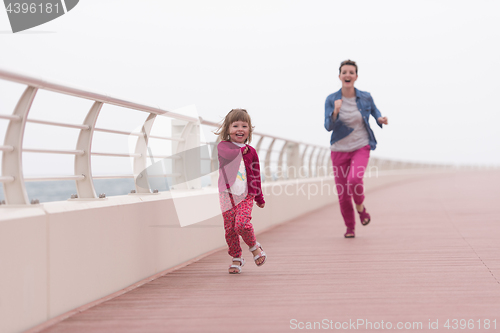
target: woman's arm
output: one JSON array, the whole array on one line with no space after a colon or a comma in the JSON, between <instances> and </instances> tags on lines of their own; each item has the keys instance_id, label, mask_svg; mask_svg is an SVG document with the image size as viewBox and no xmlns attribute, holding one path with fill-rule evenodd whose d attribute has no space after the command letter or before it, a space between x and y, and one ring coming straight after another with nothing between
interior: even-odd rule
<instances>
[{"instance_id":1,"label":"woman's arm","mask_svg":"<svg viewBox=\"0 0 500 333\"><path fill-rule=\"evenodd\" d=\"M382 117L381 113L378 109L375 104L372 96L370 94L371 113L371 114L376 120L378 125L382 128L382 124L386 124L387 126L388 122L387 117Z\"/></svg>"},{"instance_id":2,"label":"woman's arm","mask_svg":"<svg viewBox=\"0 0 500 333\"><path fill-rule=\"evenodd\" d=\"M333 105L332 107L332 103L328 100L330 99L328 97L325 103L325 129L326 127L327 131L331 131L334 130L336 122L337 119L342 105L342 99L335 100Z\"/></svg>"},{"instance_id":3,"label":"woman's arm","mask_svg":"<svg viewBox=\"0 0 500 333\"><path fill-rule=\"evenodd\" d=\"M334 127L334 123L336 119L332 117L334 113L334 105L331 103L329 98L327 98L325 102L325 117L324 126L327 131L332 131Z\"/></svg>"}]
</instances>

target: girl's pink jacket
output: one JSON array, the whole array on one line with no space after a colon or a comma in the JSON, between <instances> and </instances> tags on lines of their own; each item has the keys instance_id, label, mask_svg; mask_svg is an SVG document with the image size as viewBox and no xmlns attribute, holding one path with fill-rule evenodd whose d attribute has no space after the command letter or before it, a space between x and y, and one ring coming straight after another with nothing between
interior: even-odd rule
<instances>
[{"instance_id":1,"label":"girl's pink jacket","mask_svg":"<svg viewBox=\"0 0 500 333\"><path fill-rule=\"evenodd\" d=\"M242 156L245 165L247 176L247 182L248 194L255 196L255 201L260 204L265 203L261 187L260 167L259 160L256 150L252 147L248 145L241 148L229 141L222 141L217 145L219 164L219 177L218 184L219 192L223 192L234 184L238 172ZM243 153L246 147L248 147L248 151L245 155Z\"/></svg>"}]
</instances>

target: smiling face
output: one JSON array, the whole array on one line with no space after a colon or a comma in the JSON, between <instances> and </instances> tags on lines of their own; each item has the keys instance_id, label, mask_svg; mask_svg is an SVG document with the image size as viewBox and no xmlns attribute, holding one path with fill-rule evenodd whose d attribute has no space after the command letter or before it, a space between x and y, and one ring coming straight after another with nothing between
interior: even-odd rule
<instances>
[{"instance_id":1,"label":"smiling face","mask_svg":"<svg viewBox=\"0 0 500 333\"><path fill-rule=\"evenodd\" d=\"M230 124L229 131L231 141L242 144L246 141L249 135L249 131L250 131L248 123L243 121L236 121Z\"/></svg>"},{"instance_id":2,"label":"smiling face","mask_svg":"<svg viewBox=\"0 0 500 333\"><path fill-rule=\"evenodd\" d=\"M339 78L341 80L342 84L342 88L351 88L354 86L354 82L356 81L358 77L356 73L356 67L352 65L345 65L343 66L342 66L340 71Z\"/></svg>"}]
</instances>

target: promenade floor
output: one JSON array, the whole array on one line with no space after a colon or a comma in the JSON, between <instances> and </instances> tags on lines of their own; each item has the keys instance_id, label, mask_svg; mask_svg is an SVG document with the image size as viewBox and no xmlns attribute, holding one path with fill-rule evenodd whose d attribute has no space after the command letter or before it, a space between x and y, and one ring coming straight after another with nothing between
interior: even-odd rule
<instances>
[{"instance_id":1,"label":"promenade floor","mask_svg":"<svg viewBox=\"0 0 500 333\"><path fill-rule=\"evenodd\" d=\"M270 257L265 265L258 268L252 262L250 252L244 251L247 262L241 275L230 275L226 272L231 258L222 250L127 293L67 319L43 331L47 333L80 332L152 333L158 332L280 332L322 330L371 332L390 329L408 332L465 331L469 332L500 331L500 171L469 171L419 177L415 180L375 189L367 193L366 206L373 219L368 226L357 225L355 239L344 239L345 230L337 204L328 206L264 232L257 237Z\"/></svg>"}]
</instances>

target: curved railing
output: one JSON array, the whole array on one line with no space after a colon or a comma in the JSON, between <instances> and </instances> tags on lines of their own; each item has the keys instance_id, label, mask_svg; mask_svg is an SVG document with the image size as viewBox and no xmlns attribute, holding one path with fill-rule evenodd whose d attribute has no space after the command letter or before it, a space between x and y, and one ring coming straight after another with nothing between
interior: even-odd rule
<instances>
[{"instance_id":1,"label":"curved railing","mask_svg":"<svg viewBox=\"0 0 500 333\"><path fill-rule=\"evenodd\" d=\"M177 153L206 144L213 148L216 143L210 140L200 141L200 126L213 128L218 127L217 123L147 105L132 102L107 95L77 88L13 72L0 69L0 79L22 84L26 86L13 111L9 114L4 110L0 110L0 120L8 122L4 140L0 147L2 154L0 183L2 183L5 199L2 203L9 205L25 205L38 203L36 199L29 200L25 182L64 180L75 180L77 194L70 197L88 200L103 198L104 194L97 195L93 180L101 179L133 178L135 182L135 193L146 194L157 192L150 184L149 179L142 179L139 187L137 180L145 176L144 170L157 159L172 159L172 172L166 172L158 176L175 179L175 184L191 183L184 188L197 188L214 184L213 179L205 183L184 179L182 155ZM273 181L285 179L326 176L330 161L328 147L304 143L255 132L255 147L261 157L263 181ZM81 99L90 100L92 104L82 123L72 123L33 119L28 115L40 89ZM78 131L78 138L73 149L43 149L23 146L27 123L55 127L66 128ZM74 174L25 177L23 170L23 153L69 155L74 156ZM145 118L138 126L138 131L130 131L96 127L102 108L107 105L111 105L134 111L145 113ZM133 171L129 174L117 174L110 172L94 174L92 158L96 156L128 158L132 159ZM98 132L130 137L134 139L128 152L96 151L92 148L95 136ZM170 121L170 136L152 135L152 129L158 117L167 117ZM162 153L152 154L150 140L170 141L170 146ZM217 167L216 155L212 154L207 157L200 156L200 163L205 159L211 160L210 171L215 171Z\"/></svg>"}]
</instances>

